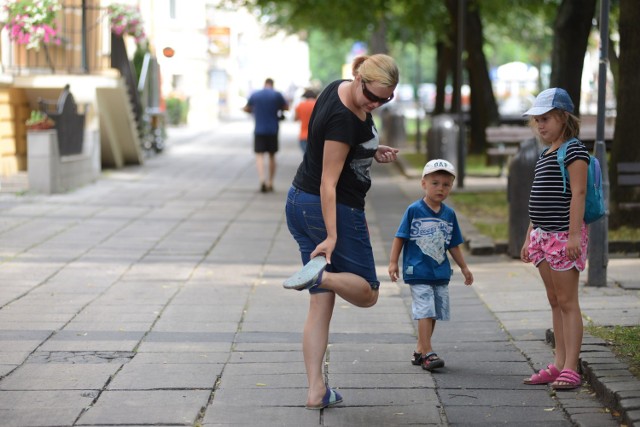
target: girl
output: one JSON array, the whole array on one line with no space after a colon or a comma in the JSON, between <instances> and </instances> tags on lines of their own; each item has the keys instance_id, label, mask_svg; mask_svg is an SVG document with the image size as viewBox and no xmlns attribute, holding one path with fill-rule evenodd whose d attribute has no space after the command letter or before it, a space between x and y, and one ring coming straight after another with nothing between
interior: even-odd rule
<instances>
[{"instance_id":1,"label":"girl","mask_svg":"<svg viewBox=\"0 0 640 427\"><path fill-rule=\"evenodd\" d=\"M583 332L582 318L578 298L579 273L584 270L587 256L587 229L583 219L585 202L587 172L589 156L585 146L576 138L579 134L579 119L572 114L574 110L573 102L566 91L560 88L552 88L539 93L532 108L523 114L530 117L529 124L544 143L549 146L538 159L529 202L530 225L521 252L522 261L535 263L543 280L552 312L553 329L555 340L555 362L523 381L527 384L550 384L555 389L573 389L581 386L581 376L577 373ZM563 191L562 171L557 161L557 149L568 141L564 166L568 172L567 191Z\"/></svg>"}]
</instances>

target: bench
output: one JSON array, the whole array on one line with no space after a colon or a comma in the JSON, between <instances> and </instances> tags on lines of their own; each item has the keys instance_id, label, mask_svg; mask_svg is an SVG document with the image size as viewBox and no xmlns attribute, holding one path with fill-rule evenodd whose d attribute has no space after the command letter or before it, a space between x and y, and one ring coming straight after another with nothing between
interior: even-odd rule
<instances>
[{"instance_id":1,"label":"bench","mask_svg":"<svg viewBox=\"0 0 640 427\"><path fill-rule=\"evenodd\" d=\"M640 187L640 162L621 162L617 164L618 177L617 182L617 186L628 187ZM621 210L631 210L640 208L640 203L634 202L623 202L618 205Z\"/></svg>"},{"instance_id":2,"label":"bench","mask_svg":"<svg viewBox=\"0 0 640 427\"><path fill-rule=\"evenodd\" d=\"M507 168L512 158L516 155L520 148L513 146L507 146L504 144L498 144L494 147L491 147L486 150L486 153L490 160L493 165L493 159L498 163L499 167L499 176L504 176Z\"/></svg>"},{"instance_id":3,"label":"bench","mask_svg":"<svg viewBox=\"0 0 640 427\"><path fill-rule=\"evenodd\" d=\"M531 129L524 126L503 125L495 127L487 127L485 132L487 144L491 146L486 151L487 156L491 162L496 161L500 168L499 176L504 176L511 160L519 151L521 142L533 136Z\"/></svg>"}]
</instances>

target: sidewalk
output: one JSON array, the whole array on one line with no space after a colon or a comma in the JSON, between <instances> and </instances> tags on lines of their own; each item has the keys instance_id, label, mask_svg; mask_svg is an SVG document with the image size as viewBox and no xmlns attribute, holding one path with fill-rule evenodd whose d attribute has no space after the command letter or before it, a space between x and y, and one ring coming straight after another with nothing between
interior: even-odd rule
<instances>
[{"instance_id":1,"label":"sidewalk","mask_svg":"<svg viewBox=\"0 0 640 427\"><path fill-rule=\"evenodd\" d=\"M298 249L287 231L283 213L285 195L301 156L296 142L296 123L283 122L278 178L273 195L258 193L249 121L237 121L206 130L172 129L166 152L141 166L105 172L99 182L68 194L47 196L0 193L0 426L195 425L327 426L428 425L550 425L617 426L621 423L608 413L589 386L554 396L546 386L523 386L522 379L551 361L551 349L544 341L551 318L535 268L499 255L468 258L476 280L471 288L462 285L457 271L452 284L452 321L439 323L433 340L448 366L433 375L408 363L415 344L415 328L410 316L410 296L406 285L389 283L386 272L387 256L395 228L406 205L420 196L419 181L405 179L391 165L374 166L374 185L367 199L367 213L382 286L378 305L365 310L337 301L326 364L328 382L343 394L345 403L324 411L305 411L306 380L300 342L308 301L306 294L282 289L281 282L299 267ZM600 341L586 337L582 356L586 374L625 405L627 425L640 424L640 384ZM581 289L582 310L597 324L639 324L640 300L638 293L613 286ZM640 259L611 259L608 276L614 280L639 281Z\"/></svg>"}]
</instances>

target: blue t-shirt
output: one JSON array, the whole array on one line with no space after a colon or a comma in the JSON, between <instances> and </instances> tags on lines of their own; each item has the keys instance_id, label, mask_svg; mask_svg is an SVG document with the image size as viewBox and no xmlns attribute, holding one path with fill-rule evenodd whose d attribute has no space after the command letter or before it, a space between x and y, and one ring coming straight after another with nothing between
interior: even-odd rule
<instances>
[{"instance_id":1,"label":"blue t-shirt","mask_svg":"<svg viewBox=\"0 0 640 427\"><path fill-rule=\"evenodd\" d=\"M264 88L253 93L248 100L248 104L251 108L255 118L255 128L254 133L257 135L277 135L279 128L278 110L284 110L287 105L286 101L281 93L271 88Z\"/></svg>"},{"instance_id":2,"label":"blue t-shirt","mask_svg":"<svg viewBox=\"0 0 640 427\"><path fill-rule=\"evenodd\" d=\"M442 203L440 212L436 213L421 199L411 204L405 212L395 237L404 239L402 268L404 282L408 284L448 284L453 272L446 251L463 243L463 237L454 210Z\"/></svg>"}]
</instances>

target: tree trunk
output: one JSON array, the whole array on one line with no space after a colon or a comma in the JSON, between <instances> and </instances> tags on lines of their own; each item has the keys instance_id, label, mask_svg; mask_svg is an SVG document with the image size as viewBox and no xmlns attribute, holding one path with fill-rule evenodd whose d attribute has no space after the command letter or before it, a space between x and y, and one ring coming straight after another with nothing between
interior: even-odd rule
<instances>
[{"instance_id":1,"label":"tree trunk","mask_svg":"<svg viewBox=\"0 0 640 427\"><path fill-rule=\"evenodd\" d=\"M452 71L452 66L454 59L454 53L450 42L444 41L438 41L436 45L437 59L436 82L436 96L433 115L443 114L445 112L446 96L446 87L449 75Z\"/></svg>"},{"instance_id":2,"label":"tree trunk","mask_svg":"<svg viewBox=\"0 0 640 427\"><path fill-rule=\"evenodd\" d=\"M579 115L582 74L585 55L596 7L597 0L563 0L558 10L554 27L554 37L552 57L552 70L550 81L551 87L561 87L567 90L574 103L575 109L574 114Z\"/></svg>"},{"instance_id":3,"label":"tree trunk","mask_svg":"<svg viewBox=\"0 0 640 427\"><path fill-rule=\"evenodd\" d=\"M369 49L370 54L374 54L379 53L388 54L389 50L386 40L386 22L381 18L371 36L370 44Z\"/></svg>"},{"instance_id":4,"label":"tree trunk","mask_svg":"<svg viewBox=\"0 0 640 427\"><path fill-rule=\"evenodd\" d=\"M482 22L479 14L477 2L473 0L468 2L466 21L466 29L465 46L467 54L467 65L471 94L471 120L469 153L483 153L486 146L485 130L490 124L498 121L499 115L497 106L488 72L488 66L483 49L484 40Z\"/></svg>"},{"instance_id":5,"label":"tree trunk","mask_svg":"<svg viewBox=\"0 0 640 427\"><path fill-rule=\"evenodd\" d=\"M620 187L617 181L618 162L640 162L640 143L638 139L638 117L640 117L640 81L637 73L640 68L640 33L637 29L637 24L640 20L640 3L636 0L620 0L620 17L619 24L620 42L619 65L619 82L617 94L617 117L611 156L610 176L611 180L611 225L615 227L622 225L629 225L640 226L640 216L637 211L622 210L618 208L620 202L640 202L640 188L628 186Z\"/></svg>"},{"instance_id":6,"label":"tree trunk","mask_svg":"<svg viewBox=\"0 0 640 427\"><path fill-rule=\"evenodd\" d=\"M468 72L471 96L470 125L470 133L471 139L468 152L479 153L484 151L486 144L485 130L489 123L497 121L499 117L497 106L488 72L488 67L483 48L484 41L482 24L478 9L478 3L474 0L467 0L467 4L465 18L464 47L467 54L466 67ZM458 0L447 0L447 6L451 21L451 32L453 39L457 41L458 5ZM454 84L454 90L458 87Z\"/></svg>"},{"instance_id":7,"label":"tree trunk","mask_svg":"<svg viewBox=\"0 0 640 427\"><path fill-rule=\"evenodd\" d=\"M619 74L619 60L616 52L616 48L613 41L609 36L608 43L608 53L609 67L611 71L613 78L614 85L613 90L613 94L617 93L617 87L619 86L618 82Z\"/></svg>"}]
</instances>

